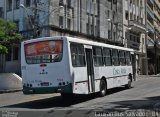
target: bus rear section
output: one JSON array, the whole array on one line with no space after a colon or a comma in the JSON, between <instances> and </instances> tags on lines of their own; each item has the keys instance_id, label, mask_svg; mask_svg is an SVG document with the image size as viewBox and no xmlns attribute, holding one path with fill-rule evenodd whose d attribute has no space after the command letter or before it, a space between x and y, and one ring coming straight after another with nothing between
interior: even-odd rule
<instances>
[{"instance_id":1,"label":"bus rear section","mask_svg":"<svg viewBox=\"0 0 160 117\"><path fill-rule=\"evenodd\" d=\"M22 59L21 64L23 83L23 93L26 94L35 94L52 93L59 92L72 93L72 86L69 71L69 65L68 50L67 41L66 41L62 39L58 40L54 40L52 39L48 40L40 39L42 40L34 39L36 40L22 42L21 55Z\"/></svg>"}]
</instances>

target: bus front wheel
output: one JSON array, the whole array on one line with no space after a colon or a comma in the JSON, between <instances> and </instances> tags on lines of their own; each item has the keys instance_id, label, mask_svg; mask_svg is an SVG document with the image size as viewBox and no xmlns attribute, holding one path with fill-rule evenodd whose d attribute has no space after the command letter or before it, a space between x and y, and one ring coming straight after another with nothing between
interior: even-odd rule
<instances>
[{"instance_id":1,"label":"bus front wheel","mask_svg":"<svg viewBox=\"0 0 160 117\"><path fill-rule=\"evenodd\" d=\"M104 79L103 78L100 82L100 90L99 94L102 98L103 97L106 95L107 91L107 85Z\"/></svg>"},{"instance_id":2,"label":"bus front wheel","mask_svg":"<svg viewBox=\"0 0 160 117\"><path fill-rule=\"evenodd\" d=\"M132 77L130 75L129 78L128 84L125 85L125 88L129 89L133 86L131 85L132 83Z\"/></svg>"}]
</instances>

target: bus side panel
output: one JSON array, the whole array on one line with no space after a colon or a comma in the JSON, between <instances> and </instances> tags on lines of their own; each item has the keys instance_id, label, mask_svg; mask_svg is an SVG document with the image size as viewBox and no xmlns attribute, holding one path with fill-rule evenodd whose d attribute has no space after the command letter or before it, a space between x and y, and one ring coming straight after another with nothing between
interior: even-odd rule
<instances>
[{"instance_id":1,"label":"bus side panel","mask_svg":"<svg viewBox=\"0 0 160 117\"><path fill-rule=\"evenodd\" d=\"M74 68L73 66L72 71L72 75L74 78L74 82L73 86L74 84L73 89L73 93L78 94L88 94L88 81L87 72L87 68L85 67L79 68L81 67L77 68Z\"/></svg>"},{"instance_id":2,"label":"bus side panel","mask_svg":"<svg viewBox=\"0 0 160 117\"><path fill-rule=\"evenodd\" d=\"M95 89L96 92L100 90L99 88L100 86L100 79L103 77L105 77L106 78L107 86L108 89L124 85L128 83L129 79L128 80L128 76L131 72L132 75L132 67L130 66L107 66L103 67L96 67L94 68L95 78L96 81L99 81L99 82L95 82L95 87L96 91Z\"/></svg>"},{"instance_id":3,"label":"bus side panel","mask_svg":"<svg viewBox=\"0 0 160 117\"><path fill-rule=\"evenodd\" d=\"M72 85L73 93L76 94L88 94L88 82L87 71L87 67L73 67L72 64L71 52L70 47L70 42L68 42L68 51L69 55L68 53L69 62L70 70L70 74Z\"/></svg>"}]
</instances>

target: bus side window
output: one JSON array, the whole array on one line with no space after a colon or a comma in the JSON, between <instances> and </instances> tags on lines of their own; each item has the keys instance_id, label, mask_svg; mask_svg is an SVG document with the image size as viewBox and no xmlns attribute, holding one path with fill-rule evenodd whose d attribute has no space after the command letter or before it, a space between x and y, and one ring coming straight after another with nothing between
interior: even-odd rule
<instances>
[{"instance_id":1,"label":"bus side window","mask_svg":"<svg viewBox=\"0 0 160 117\"><path fill-rule=\"evenodd\" d=\"M126 63L125 56L125 52L123 51L119 51L119 59L120 65L125 65Z\"/></svg>"},{"instance_id":2,"label":"bus side window","mask_svg":"<svg viewBox=\"0 0 160 117\"><path fill-rule=\"evenodd\" d=\"M126 65L130 65L131 63L131 61L130 52L127 52L125 53L126 57Z\"/></svg>"},{"instance_id":3,"label":"bus side window","mask_svg":"<svg viewBox=\"0 0 160 117\"><path fill-rule=\"evenodd\" d=\"M95 66L103 66L103 61L102 48L98 47L93 47L93 51L94 63Z\"/></svg>"},{"instance_id":4,"label":"bus side window","mask_svg":"<svg viewBox=\"0 0 160 117\"><path fill-rule=\"evenodd\" d=\"M112 64L116 66L120 65L119 64L118 55L118 50L114 49L112 51Z\"/></svg>"},{"instance_id":5,"label":"bus side window","mask_svg":"<svg viewBox=\"0 0 160 117\"><path fill-rule=\"evenodd\" d=\"M103 51L104 64L107 66L111 66L112 65L111 56L111 49L107 48L104 48Z\"/></svg>"},{"instance_id":6,"label":"bus side window","mask_svg":"<svg viewBox=\"0 0 160 117\"><path fill-rule=\"evenodd\" d=\"M72 65L75 67L84 67L85 65L85 58L84 49L83 45L79 44L71 43L71 47L70 45L71 51Z\"/></svg>"}]
</instances>

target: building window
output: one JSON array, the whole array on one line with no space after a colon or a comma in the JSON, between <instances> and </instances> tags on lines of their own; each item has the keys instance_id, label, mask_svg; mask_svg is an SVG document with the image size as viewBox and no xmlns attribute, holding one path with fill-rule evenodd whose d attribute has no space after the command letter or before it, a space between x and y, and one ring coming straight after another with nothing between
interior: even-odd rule
<instances>
[{"instance_id":1,"label":"building window","mask_svg":"<svg viewBox=\"0 0 160 117\"><path fill-rule=\"evenodd\" d=\"M64 5L64 1L63 0L59 0L59 6Z\"/></svg>"},{"instance_id":2,"label":"building window","mask_svg":"<svg viewBox=\"0 0 160 117\"><path fill-rule=\"evenodd\" d=\"M94 35L94 27L92 23L91 28L91 35Z\"/></svg>"},{"instance_id":3,"label":"building window","mask_svg":"<svg viewBox=\"0 0 160 117\"><path fill-rule=\"evenodd\" d=\"M98 30L97 31L97 26L95 26L95 30L94 33L95 31L95 36L99 35L97 34Z\"/></svg>"},{"instance_id":4,"label":"building window","mask_svg":"<svg viewBox=\"0 0 160 117\"><path fill-rule=\"evenodd\" d=\"M131 30L129 34L130 38L130 41L134 41L135 42L140 43L140 34L138 33L133 33Z\"/></svg>"},{"instance_id":5,"label":"building window","mask_svg":"<svg viewBox=\"0 0 160 117\"><path fill-rule=\"evenodd\" d=\"M19 21L14 21L14 22L16 25L17 31L19 31Z\"/></svg>"},{"instance_id":6,"label":"building window","mask_svg":"<svg viewBox=\"0 0 160 117\"><path fill-rule=\"evenodd\" d=\"M67 6L70 7L71 7L71 0L67 0L66 3L67 1Z\"/></svg>"},{"instance_id":7,"label":"building window","mask_svg":"<svg viewBox=\"0 0 160 117\"><path fill-rule=\"evenodd\" d=\"M31 5L31 0L26 0L25 2L25 6L28 7Z\"/></svg>"},{"instance_id":8,"label":"building window","mask_svg":"<svg viewBox=\"0 0 160 117\"><path fill-rule=\"evenodd\" d=\"M125 14L125 19L128 20L128 11L126 11Z\"/></svg>"},{"instance_id":9,"label":"building window","mask_svg":"<svg viewBox=\"0 0 160 117\"><path fill-rule=\"evenodd\" d=\"M89 24L87 22L86 27L86 31L88 35L89 33Z\"/></svg>"},{"instance_id":10,"label":"building window","mask_svg":"<svg viewBox=\"0 0 160 117\"><path fill-rule=\"evenodd\" d=\"M142 0L140 0L140 6L142 6L143 2L142 4Z\"/></svg>"},{"instance_id":11,"label":"building window","mask_svg":"<svg viewBox=\"0 0 160 117\"><path fill-rule=\"evenodd\" d=\"M18 58L19 48L17 47L13 47L13 60L18 60Z\"/></svg>"},{"instance_id":12,"label":"building window","mask_svg":"<svg viewBox=\"0 0 160 117\"><path fill-rule=\"evenodd\" d=\"M3 18L4 12L3 11L3 7L0 7L0 18Z\"/></svg>"},{"instance_id":13,"label":"building window","mask_svg":"<svg viewBox=\"0 0 160 117\"><path fill-rule=\"evenodd\" d=\"M131 33L130 34L130 40L133 41L132 37L133 37Z\"/></svg>"},{"instance_id":14,"label":"building window","mask_svg":"<svg viewBox=\"0 0 160 117\"><path fill-rule=\"evenodd\" d=\"M63 28L63 16L59 16L59 27L62 28Z\"/></svg>"},{"instance_id":15,"label":"building window","mask_svg":"<svg viewBox=\"0 0 160 117\"><path fill-rule=\"evenodd\" d=\"M116 39L116 32L113 32L113 40L115 43Z\"/></svg>"},{"instance_id":16,"label":"building window","mask_svg":"<svg viewBox=\"0 0 160 117\"><path fill-rule=\"evenodd\" d=\"M70 29L71 29L71 19L67 19L67 28Z\"/></svg>"},{"instance_id":17,"label":"building window","mask_svg":"<svg viewBox=\"0 0 160 117\"><path fill-rule=\"evenodd\" d=\"M13 8L18 9L19 9L20 4L20 0L15 0L15 7Z\"/></svg>"},{"instance_id":18,"label":"building window","mask_svg":"<svg viewBox=\"0 0 160 117\"><path fill-rule=\"evenodd\" d=\"M7 52L5 59L6 57L6 61L11 61L11 48L12 47L8 48L8 54Z\"/></svg>"},{"instance_id":19,"label":"building window","mask_svg":"<svg viewBox=\"0 0 160 117\"><path fill-rule=\"evenodd\" d=\"M108 39L111 39L111 32L112 31L108 30Z\"/></svg>"},{"instance_id":20,"label":"building window","mask_svg":"<svg viewBox=\"0 0 160 117\"><path fill-rule=\"evenodd\" d=\"M110 18L110 10L107 10L107 17Z\"/></svg>"},{"instance_id":21,"label":"building window","mask_svg":"<svg viewBox=\"0 0 160 117\"><path fill-rule=\"evenodd\" d=\"M8 6L7 11L11 11L12 9L12 0L8 0Z\"/></svg>"},{"instance_id":22,"label":"building window","mask_svg":"<svg viewBox=\"0 0 160 117\"><path fill-rule=\"evenodd\" d=\"M113 0L113 4L117 4L117 0Z\"/></svg>"}]
</instances>

